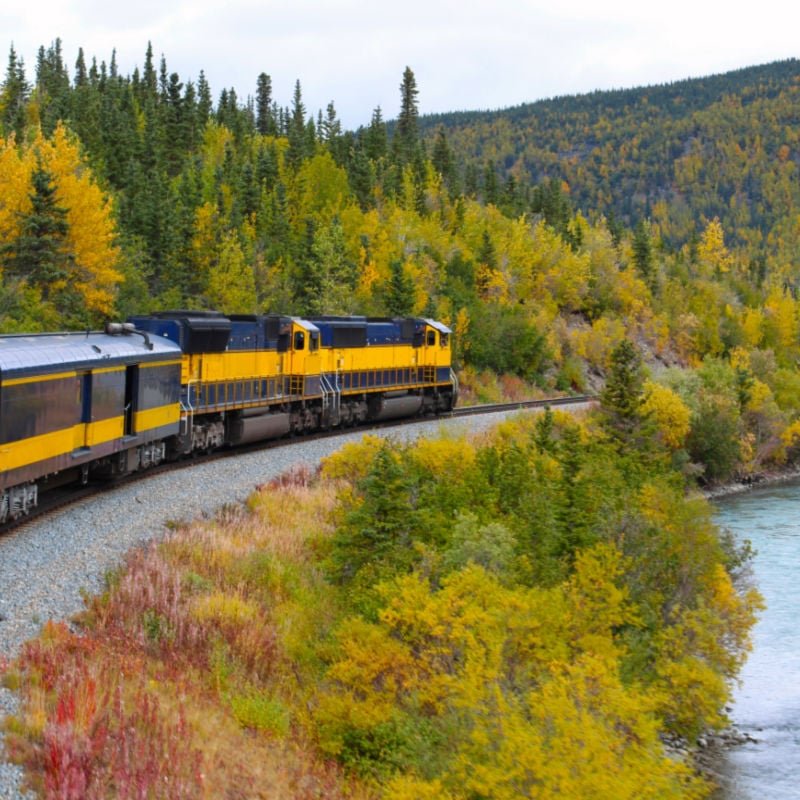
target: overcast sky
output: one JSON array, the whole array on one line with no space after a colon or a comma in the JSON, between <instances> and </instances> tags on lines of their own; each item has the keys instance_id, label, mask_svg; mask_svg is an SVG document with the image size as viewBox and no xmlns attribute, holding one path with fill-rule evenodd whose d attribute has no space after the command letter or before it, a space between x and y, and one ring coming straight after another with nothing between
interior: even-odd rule
<instances>
[{"instance_id":1,"label":"overcast sky","mask_svg":"<svg viewBox=\"0 0 800 800\"><path fill-rule=\"evenodd\" d=\"M406 64L412 68L418 81L420 113L505 107L544 98L610 88L626 88L711 74L800 55L800 7L789 0L766 0L745 4L682 0L660 3L624 0L480 0L327 0L126 0L32 0L1 4L0 27L6 42L1 64L3 77L11 44L24 59L29 80L33 78L37 48L60 38L71 75L80 46L88 58L109 61L114 48L120 73L128 75L142 65L148 40L152 43L157 65L163 53L169 70L194 81L202 68L216 100L224 87L234 87L241 100L255 92L257 74L265 72L272 77L274 98L282 105L290 105L295 79L301 82L305 105L312 114L332 101L347 129L368 123L373 109L380 105L387 120L395 117L399 109L399 86Z\"/></svg>"}]
</instances>

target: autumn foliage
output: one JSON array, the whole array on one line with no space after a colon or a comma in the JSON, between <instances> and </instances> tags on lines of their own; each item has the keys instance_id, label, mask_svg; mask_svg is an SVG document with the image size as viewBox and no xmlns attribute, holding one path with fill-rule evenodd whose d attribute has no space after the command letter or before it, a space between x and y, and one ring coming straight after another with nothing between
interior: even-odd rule
<instances>
[{"instance_id":1,"label":"autumn foliage","mask_svg":"<svg viewBox=\"0 0 800 800\"><path fill-rule=\"evenodd\" d=\"M24 323L36 328L60 329L95 321L111 314L116 302L117 288L123 277L118 268L122 255L117 243L116 225L111 202L100 188L80 151L78 142L60 125L49 139L39 133L29 145L17 146L13 136L7 141L0 140L0 190L3 200L0 216L0 265L5 264L3 279L7 304L26 315L14 322L15 310L5 320L5 328ZM52 257L64 265L56 274L39 277L32 259L22 257L28 238L42 235L48 223L40 218L48 212L39 210L38 219L32 219L36 190L32 179L37 170L46 176L54 192L55 210L63 212L65 224L62 235L55 236L49 244L55 252ZM23 262L19 269L12 268L16 261ZM20 309L27 296L29 305Z\"/></svg>"},{"instance_id":2,"label":"autumn foliage","mask_svg":"<svg viewBox=\"0 0 800 800\"><path fill-rule=\"evenodd\" d=\"M653 437L640 451L620 453L600 411L582 420L557 412L523 416L475 442L457 436L405 445L369 437L327 459L318 477L300 469L254 494L245 508L224 508L216 519L176 530L164 543L133 554L102 597L90 600L79 634L51 624L7 671L6 682L23 690L24 710L6 726L12 754L29 767L30 781L49 797L132 796L133 787L151 797L226 796L445 798L455 799L532 797L701 798L710 790L689 763L665 751L665 736L688 740L725 723L724 706L746 651L759 597L735 583L744 554L718 534L705 501L684 496L681 476L671 462L675 446L641 416L642 431L630 430L631 441Z\"/></svg>"}]
</instances>

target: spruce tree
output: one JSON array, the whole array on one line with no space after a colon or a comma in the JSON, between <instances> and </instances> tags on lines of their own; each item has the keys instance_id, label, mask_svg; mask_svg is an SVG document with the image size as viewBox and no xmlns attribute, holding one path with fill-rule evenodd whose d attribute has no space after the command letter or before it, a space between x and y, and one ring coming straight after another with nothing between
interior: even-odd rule
<instances>
[{"instance_id":1,"label":"spruce tree","mask_svg":"<svg viewBox=\"0 0 800 800\"><path fill-rule=\"evenodd\" d=\"M649 231L649 227L644 221L640 221L635 227L632 244L633 261L640 276L651 289L654 283L654 276L653 251Z\"/></svg>"},{"instance_id":2,"label":"spruce tree","mask_svg":"<svg viewBox=\"0 0 800 800\"><path fill-rule=\"evenodd\" d=\"M643 389L644 377L640 353L630 340L624 338L613 350L610 357L610 367L605 386L600 395L600 403L603 416L603 424L608 433L622 446L634 444L634 436L641 424L640 408L643 401Z\"/></svg>"},{"instance_id":3,"label":"spruce tree","mask_svg":"<svg viewBox=\"0 0 800 800\"><path fill-rule=\"evenodd\" d=\"M69 229L66 210L57 204L55 195L56 189L48 172L39 164L32 175L31 210L21 219L19 236L4 248L4 267L7 275L22 280L40 289L44 301L53 300L52 291L68 279L75 256L69 249L67 238Z\"/></svg>"},{"instance_id":4,"label":"spruce tree","mask_svg":"<svg viewBox=\"0 0 800 800\"><path fill-rule=\"evenodd\" d=\"M493 205L497 206L499 204L500 196L499 184L494 161L490 160L486 165L484 172L484 177L483 198L486 205Z\"/></svg>"},{"instance_id":5,"label":"spruce tree","mask_svg":"<svg viewBox=\"0 0 800 800\"><path fill-rule=\"evenodd\" d=\"M386 157L388 138L385 122L383 121L381 108L378 105L373 112L370 124L363 136L365 153L370 160L375 161Z\"/></svg>"},{"instance_id":6,"label":"spruce tree","mask_svg":"<svg viewBox=\"0 0 800 800\"><path fill-rule=\"evenodd\" d=\"M88 83L87 70L83 48L79 48L78 55L75 66L74 84L76 88L84 86Z\"/></svg>"},{"instance_id":7,"label":"spruce tree","mask_svg":"<svg viewBox=\"0 0 800 800\"><path fill-rule=\"evenodd\" d=\"M262 72L258 77L257 81L256 102L256 129L259 134L269 136L275 136L277 133L276 123L273 115L272 106L272 84L271 77L267 74Z\"/></svg>"},{"instance_id":8,"label":"spruce tree","mask_svg":"<svg viewBox=\"0 0 800 800\"><path fill-rule=\"evenodd\" d=\"M476 255L479 268L476 277L476 286L479 296L485 297L488 291L490 278L491 274L497 269L497 256L495 246L487 229L484 229L482 236L481 245Z\"/></svg>"},{"instance_id":9,"label":"spruce tree","mask_svg":"<svg viewBox=\"0 0 800 800\"><path fill-rule=\"evenodd\" d=\"M200 128L204 128L210 118L213 111L213 105L210 87L206 79L202 69L198 78L197 92L198 100L197 115Z\"/></svg>"},{"instance_id":10,"label":"spruce tree","mask_svg":"<svg viewBox=\"0 0 800 800\"><path fill-rule=\"evenodd\" d=\"M157 77L153 62L153 51L151 42L148 42L145 59L145 63L142 78L142 88L145 95L155 96L157 91Z\"/></svg>"},{"instance_id":11,"label":"spruce tree","mask_svg":"<svg viewBox=\"0 0 800 800\"><path fill-rule=\"evenodd\" d=\"M41 47L38 52L36 72L35 93L39 108L40 123L44 134L49 136L54 130L59 121L69 117L70 87L69 77L63 59L60 39L56 39L48 49Z\"/></svg>"},{"instance_id":12,"label":"spruce tree","mask_svg":"<svg viewBox=\"0 0 800 800\"><path fill-rule=\"evenodd\" d=\"M345 153L342 146L343 140L343 135L341 122L338 118L333 102L332 101L327 105L325 117L320 120L321 131L319 131L321 140L327 144L329 150L337 163L342 164L345 159Z\"/></svg>"},{"instance_id":13,"label":"spruce tree","mask_svg":"<svg viewBox=\"0 0 800 800\"><path fill-rule=\"evenodd\" d=\"M413 162L418 154L420 143L418 125L419 114L417 97L418 91L414 74L410 68L406 67L404 71L401 87L401 108L392 142L392 150L395 163L400 167Z\"/></svg>"},{"instance_id":14,"label":"spruce tree","mask_svg":"<svg viewBox=\"0 0 800 800\"><path fill-rule=\"evenodd\" d=\"M412 314L414 307L415 288L413 279L408 274L400 260L393 260L390 265L390 278L387 284L385 302L387 313L391 316L407 317Z\"/></svg>"},{"instance_id":15,"label":"spruce tree","mask_svg":"<svg viewBox=\"0 0 800 800\"><path fill-rule=\"evenodd\" d=\"M345 520L333 536L330 566L334 578L341 583L350 582L363 567L374 569L383 564L398 572L417 555L410 545L414 519L412 483L406 475L400 460L390 445L384 444L377 452L367 475L358 487L363 501Z\"/></svg>"},{"instance_id":16,"label":"spruce tree","mask_svg":"<svg viewBox=\"0 0 800 800\"><path fill-rule=\"evenodd\" d=\"M2 126L5 136L15 133L20 139L24 131L26 122L26 110L31 88L26 80L23 59L17 57L13 44L10 49L9 57L5 80L0 88L0 109L2 109Z\"/></svg>"},{"instance_id":17,"label":"spruce tree","mask_svg":"<svg viewBox=\"0 0 800 800\"><path fill-rule=\"evenodd\" d=\"M448 143L444 126L440 126L437 132L431 159L434 167L441 176L448 191L451 197L454 197L457 193L455 164L453 154Z\"/></svg>"},{"instance_id":18,"label":"spruce tree","mask_svg":"<svg viewBox=\"0 0 800 800\"><path fill-rule=\"evenodd\" d=\"M362 210L366 211L372 206L374 199L373 191L375 184L375 169L367 156L365 147L359 146L353 150L348 166L348 177L350 186Z\"/></svg>"},{"instance_id":19,"label":"spruce tree","mask_svg":"<svg viewBox=\"0 0 800 800\"><path fill-rule=\"evenodd\" d=\"M306 126L306 111L303 102L300 81L296 80L288 133L289 145L287 156L287 161L296 170L307 155L308 136Z\"/></svg>"}]
</instances>

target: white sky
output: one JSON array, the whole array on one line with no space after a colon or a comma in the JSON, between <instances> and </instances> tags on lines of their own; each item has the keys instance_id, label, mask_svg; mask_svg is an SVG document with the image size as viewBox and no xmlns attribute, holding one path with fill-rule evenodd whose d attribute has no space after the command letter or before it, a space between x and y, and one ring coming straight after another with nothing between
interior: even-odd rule
<instances>
[{"instance_id":1,"label":"white sky","mask_svg":"<svg viewBox=\"0 0 800 800\"><path fill-rule=\"evenodd\" d=\"M4 78L10 44L25 61L27 76L32 81L38 46L48 46L59 36L71 76L80 46L88 59L108 62L115 47L120 74L128 75L142 66L148 40L152 42L156 64L164 54L168 70L194 82L203 68L216 102L222 88L233 86L241 100L255 93L257 75L264 71L272 77L274 100L289 106L295 80L300 79L307 111L315 114L332 100L346 129L368 123L374 108L380 105L387 120L396 117L400 102L399 87L406 64L416 73L421 113L505 107L552 96L613 88L626 88L701 76L800 55L800 5L792 0L764 0L749 3L676 0L664 3L624 0L418 0L214 0L30 0L26 2L0 3L0 79Z\"/></svg>"}]
</instances>

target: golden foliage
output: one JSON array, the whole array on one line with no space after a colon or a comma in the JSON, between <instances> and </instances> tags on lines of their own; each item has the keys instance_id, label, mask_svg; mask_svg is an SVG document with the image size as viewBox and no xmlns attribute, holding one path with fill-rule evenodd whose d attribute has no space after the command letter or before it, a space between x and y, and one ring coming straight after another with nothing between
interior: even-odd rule
<instances>
[{"instance_id":1,"label":"golden foliage","mask_svg":"<svg viewBox=\"0 0 800 800\"><path fill-rule=\"evenodd\" d=\"M121 255L117 242L112 202L101 190L81 153L77 142L60 124L49 139L38 133L29 145L18 146L13 139L0 143L0 193L3 197L0 207L0 244L11 244L20 232L20 220L30 209L31 178L35 169L42 167L50 176L54 185L56 204L66 210L67 232L67 247L74 257L70 262L70 272L59 286L48 287L54 290L68 286L78 294L91 315L106 315L111 312L122 275L117 269Z\"/></svg>"},{"instance_id":2,"label":"golden foliage","mask_svg":"<svg viewBox=\"0 0 800 800\"><path fill-rule=\"evenodd\" d=\"M644 386L645 394L641 409L642 413L654 421L661 439L670 450L676 450L682 447L690 430L691 411L676 392L668 387L648 380Z\"/></svg>"}]
</instances>

